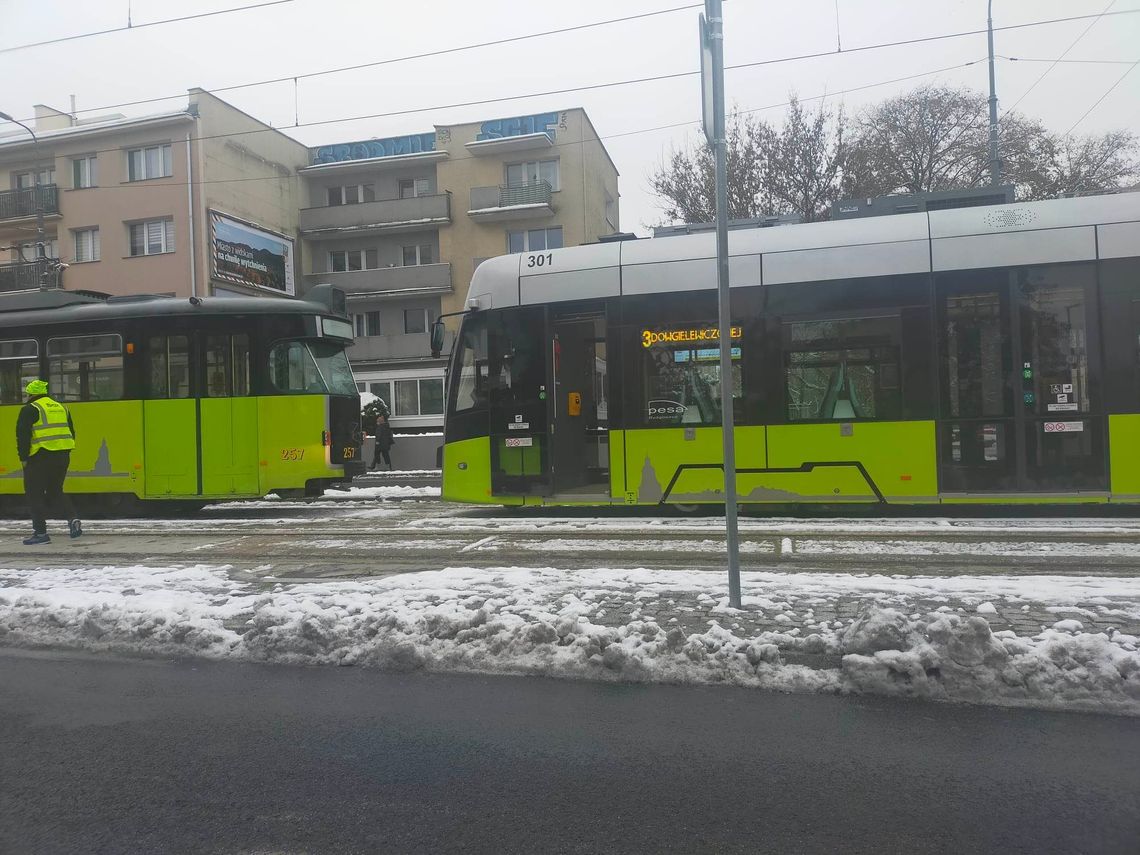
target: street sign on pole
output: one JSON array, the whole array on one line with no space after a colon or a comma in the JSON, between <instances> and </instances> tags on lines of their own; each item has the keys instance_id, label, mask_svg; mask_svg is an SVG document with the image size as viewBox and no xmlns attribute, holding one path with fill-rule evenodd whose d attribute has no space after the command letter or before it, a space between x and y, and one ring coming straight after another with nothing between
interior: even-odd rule
<instances>
[{"instance_id":1,"label":"street sign on pole","mask_svg":"<svg viewBox=\"0 0 1140 855\"><path fill-rule=\"evenodd\" d=\"M705 15L700 19L702 95L702 119L706 136L715 152L716 233L720 367L721 417L723 444L726 529L730 607L741 608L733 403L734 381L731 348L732 318L730 304L728 236L727 167L723 40L722 0L705 0Z\"/></svg>"},{"instance_id":2,"label":"street sign on pole","mask_svg":"<svg viewBox=\"0 0 1140 855\"><path fill-rule=\"evenodd\" d=\"M715 99L713 88L713 63L712 44L709 34L708 24L704 14L699 14L699 36L701 52L700 66L701 72L702 118L703 131L710 146L715 146L715 113L714 109Z\"/></svg>"}]
</instances>

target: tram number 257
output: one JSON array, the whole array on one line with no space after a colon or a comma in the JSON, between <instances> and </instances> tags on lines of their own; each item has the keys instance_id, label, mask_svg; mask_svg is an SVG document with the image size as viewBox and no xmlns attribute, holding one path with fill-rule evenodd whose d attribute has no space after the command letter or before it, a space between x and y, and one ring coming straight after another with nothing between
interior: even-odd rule
<instances>
[{"instance_id":1,"label":"tram number 257","mask_svg":"<svg viewBox=\"0 0 1140 855\"><path fill-rule=\"evenodd\" d=\"M343 450L343 459L354 459L356 454L356 449L353 447L345 447Z\"/></svg>"},{"instance_id":2,"label":"tram number 257","mask_svg":"<svg viewBox=\"0 0 1140 855\"><path fill-rule=\"evenodd\" d=\"M280 450L280 458L284 461L302 461L305 455L305 448L285 448Z\"/></svg>"},{"instance_id":3,"label":"tram number 257","mask_svg":"<svg viewBox=\"0 0 1140 855\"><path fill-rule=\"evenodd\" d=\"M553 257L552 253L544 253L540 254L532 254L527 256L527 267L532 268L548 266L552 266L553 262Z\"/></svg>"}]
</instances>

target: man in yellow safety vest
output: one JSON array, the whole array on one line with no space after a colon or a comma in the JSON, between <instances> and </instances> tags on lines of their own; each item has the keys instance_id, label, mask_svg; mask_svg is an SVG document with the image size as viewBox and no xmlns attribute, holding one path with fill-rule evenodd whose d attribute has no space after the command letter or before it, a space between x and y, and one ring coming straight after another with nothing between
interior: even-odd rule
<instances>
[{"instance_id":1,"label":"man in yellow safety vest","mask_svg":"<svg viewBox=\"0 0 1140 855\"><path fill-rule=\"evenodd\" d=\"M76 447L74 424L66 407L48 396L48 382L37 379L28 383L24 389L30 398L18 415L16 432L18 456L22 463L25 493L32 515L33 535L23 540L24 545L37 545L51 542L47 532L46 516L49 508L58 507L67 519L70 538L78 538L83 532L70 498L63 490L70 461L70 451Z\"/></svg>"}]
</instances>

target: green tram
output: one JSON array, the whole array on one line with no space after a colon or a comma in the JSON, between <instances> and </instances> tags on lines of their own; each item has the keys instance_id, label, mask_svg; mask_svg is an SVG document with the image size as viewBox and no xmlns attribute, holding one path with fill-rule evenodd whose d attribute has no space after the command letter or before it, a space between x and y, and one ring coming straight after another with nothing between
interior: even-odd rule
<instances>
[{"instance_id":1,"label":"green tram","mask_svg":"<svg viewBox=\"0 0 1140 855\"><path fill-rule=\"evenodd\" d=\"M362 471L359 397L345 351L353 336L341 291L318 285L305 300L242 298L105 297L66 292L12 294L0 299L0 438L0 498L9 503L22 494L22 468L16 456L15 425L26 382L38 376L49 380L50 394L70 409L78 437L65 487L88 512L124 512L140 508L143 499L183 506L224 499L258 497L274 491L285 495L313 495Z\"/></svg>"},{"instance_id":2,"label":"green tram","mask_svg":"<svg viewBox=\"0 0 1140 855\"><path fill-rule=\"evenodd\" d=\"M1041 202L955 209L730 232L732 372L738 499L741 503L887 503L891 504L1136 503L1140 494L1140 192ZM450 360L443 458L443 496L446 500L509 505L697 504L724 502L714 234L607 243L492 259L478 267Z\"/></svg>"}]
</instances>

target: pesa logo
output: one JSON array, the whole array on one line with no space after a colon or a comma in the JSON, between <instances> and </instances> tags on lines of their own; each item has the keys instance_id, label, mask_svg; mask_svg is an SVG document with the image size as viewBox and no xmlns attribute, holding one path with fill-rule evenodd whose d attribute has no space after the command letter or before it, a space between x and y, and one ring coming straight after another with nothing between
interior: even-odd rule
<instances>
[{"instance_id":1,"label":"pesa logo","mask_svg":"<svg viewBox=\"0 0 1140 855\"><path fill-rule=\"evenodd\" d=\"M684 414L687 407L679 402L668 400L651 400L648 405L648 419L673 419Z\"/></svg>"}]
</instances>

